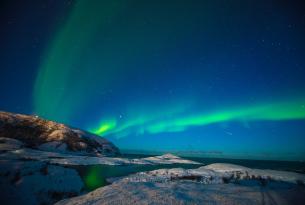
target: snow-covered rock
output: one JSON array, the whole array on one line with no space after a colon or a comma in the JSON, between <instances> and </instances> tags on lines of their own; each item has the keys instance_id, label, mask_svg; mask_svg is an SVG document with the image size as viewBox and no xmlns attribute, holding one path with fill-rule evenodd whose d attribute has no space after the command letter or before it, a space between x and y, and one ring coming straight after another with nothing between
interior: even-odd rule
<instances>
[{"instance_id":1,"label":"snow-covered rock","mask_svg":"<svg viewBox=\"0 0 305 205\"><path fill-rule=\"evenodd\" d=\"M251 169L246 167L230 164L223 164L217 163L195 169L184 169L180 168L168 169L161 169L133 174L126 177L118 178L115 182L110 185L103 187L84 195L63 200L56 203L56 205L79 205L83 204L90 205L106 205L115 204L134 205L159 204L163 205L172 204L236 204L247 205L266 204L289 205L304 204L305 198L305 189L304 185L305 175L289 172L270 170ZM265 183L262 183L264 180L269 180Z\"/></svg>"},{"instance_id":2,"label":"snow-covered rock","mask_svg":"<svg viewBox=\"0 0 305 205\"><path fill-rule=\"evenodd\" d=\"M205 184L219 184L232 182L236 182L242 180L255 180L261 183L266 183L271 180L291 183L298 184L305 184L305 175L297 173L292 172L272 170L254 169L232 164L216 163L210 165L199 167L201 168L193 169L174 168L172 169L161 169L145 172L141 172L127 176L128 177L117 178L118 181L131 182L164 182L186 180L193 181Z\"/></svg>"},{"instance_id":3,"label":"snow-covered rock","mask_svg":"<svg viewBox=\"0 0 305 205\"><path fill-rule=\"evenodd\" d=\"M3 160L0 160L0 191L1 204L27 204L31 205L40 204L51 204L61 199L79 195L83 186L83 182L78 174L75 170L53 165L50 165L44 162L38 161Z\"/></svg>"},{"instance_id":4,"label":"snow-covered rock","mask_svg":"<svg viewBox=\"0 0 305 205\"><path fill-rule=\"evenodd\" d=\"M110 157L99 157L79 155L73 155L70 153L50 152L33 149L25 148L20 149L11 150L4 153L0 154L0 159L16 159L37 160L47 162L52 164L71 165L95 165L99 164L110 165L127 165L136 164L147 165L170 164L201 164L190 160L186 160L175 156L174 159L170 158L164 158L161 156L153 157L149 159L148 158L130 159L126 158Z\"/></svg>"},{"instance_id":5,"label":"snow-covered rock","mask_svg":"<svg viewBox=\"0 0 305 205\"><path fill-rule=\"evenodd\" d=\"M144 160L147 162L150 162L152 164L173 164L177 163L182 164L200 164L200 163L185 159L183 159L179 157L172 154L163 154L165 155L151 157L143 158L141 159Z\"/></svg>"},{"instance_id":6,"label":"snow-covered rock","mask_svg":"<svg viewBox=\"0 0 305 205\"><path fill-rule=\"evenodd\" d=\"M188 181L170 181L166 183L150 182L140 182L134 183L123 181L103 187L84 195L62 200L56 203L56 205L125 205L144 205L151 204L166 205L171 204L175 205L206 204L210 204L221 205L225 204L230 205L255 205L259 204L270 205L303 205L305 200L305 188L294 184L288 184L280 182L272 182L267 186L262 188L262 186L258 184L254 185L232 184L234 183L224 184L213 184L205 185L200 183L196 183Z\"/></svg>"}]
</instances>

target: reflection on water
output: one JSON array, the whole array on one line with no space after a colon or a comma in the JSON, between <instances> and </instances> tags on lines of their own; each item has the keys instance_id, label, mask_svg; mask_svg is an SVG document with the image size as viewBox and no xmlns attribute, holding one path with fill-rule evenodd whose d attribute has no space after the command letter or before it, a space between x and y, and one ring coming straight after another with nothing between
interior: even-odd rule
<instances>
[{"instance_id":1,"label":"reflection on water","mask_svg":"<svg viewBox=\"0 0 305 205\"><path fill-rule=\"evenodd\" d=\"M147 171L164 168L175 168L179 167L188 169L193 168L197 168L201 166L199 165L181 164L172 164L170 165L130 165L122 166L100 165L78 166L71 166L74 168L78 171L83 180L85 184L85 189L86 191L90 191L102 186L109 184L106 180L107 178L114 177L119 177L128 175L133 173Z\"/></svg>"},{"instance_id":2,"label":"reflection on water","mask_svg":"<svg viewBox=\"0 0 305 205\"><path fill-rule=\"evenodd\" d=\"M102 176L101 174L102 174L104 169L103 169L99 166L90 166L84 175L82 175L83 180L85 184L86 189L91 190L93 190L99 187L107 185L106 184L105 177Z\"/></svg>"}]
</instances>

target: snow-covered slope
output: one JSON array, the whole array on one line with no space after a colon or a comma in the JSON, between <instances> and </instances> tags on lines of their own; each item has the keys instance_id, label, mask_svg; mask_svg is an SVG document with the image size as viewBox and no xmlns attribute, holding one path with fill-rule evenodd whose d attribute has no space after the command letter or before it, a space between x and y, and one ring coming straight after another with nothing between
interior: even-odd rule
<instances>
[{"instance_id":1,"label":"snow-covered slope","mask_svg":"<svg viewBox=\"0 0 305 205\"><path fill-rule=\"evenodd\" d=\"M187 182L152 183L142 183L119 183L110 185L96 190L88 194L57 202L56 205L199 205L203 204L224 205L303 205L305 198L305 191L295 186L290 186L288 185L284 187L276 182L268 188L262 188L259 186L245 186L234 184L224 184L202 185L197 183Z\"/></svg>"},{"instance_id":2,"label":"snow-covered slope","mask_svg":"<svg viewBox=\"0 0 305 205\"><path fill-rule=\"evenodd\" d=\"M138 164L147 165L170 164L200 164L200 163L189 160L184 159L173 155L163 155L154 157L134 159L121 158L117 157L90 156L82 155L76 155L72 153L65 153L48 151L36 150L38 149L23 148L22 145L23 143L18 140L7 138L0 138L0 159L21 160L37 160L47 162L52 164L65 165L93 165L97 164L112 165L123 165Z\"/></svg>"},{"instance_id":3,"label":"snow-covered slope","mask_svg":"<svg viewBox=\"0 0 305 205\"><path fill-rule=\"evenodd\" d=\"M179 181L184 180L193 181L205 184L219 184L232 182L236 182L242 180L255 180L261 183L266 183L271 180L291 183L298 184L305 184L305 175L297 173L292 172L272 170L256 169L252 169L238 165L221 163L216 163L205 166L200 167L196 169L185 169L181 168L165 169L161 169L145 172L140 172L117 180L119 181L130 182L160 182Z\"/></svg>"},{"instance_id":4,"label":"snow-covered slope","mask_svg":"<svg viewBox=\"0 0 305 205\"><path fill-rule=\"evenodd\" d=\"M55 205L79 205L83 204L90 205L101 205L120 204L129 205L160 204L164 205L171 204L226 204L231 205L235 204L248 205L254 205L258 204L271 205L275 204L280 205L285 205L294 204L292 205L304 204L305 198L305 189L304 185L305 179L305 175L289 172L285 172L270 170L251 169L246 167L230 164L212 164L207 166L203 166L197 169L184 169L180 168L170 169L162 169L146 172L141 172L125 177L119 178L110 185L103 187L84 195L60 201Z\"/></svg>"}]
</instances>

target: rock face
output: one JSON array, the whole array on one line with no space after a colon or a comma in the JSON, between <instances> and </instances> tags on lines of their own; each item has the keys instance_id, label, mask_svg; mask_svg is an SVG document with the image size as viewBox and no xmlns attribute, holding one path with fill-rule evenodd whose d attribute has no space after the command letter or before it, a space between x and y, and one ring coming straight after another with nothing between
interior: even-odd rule
<instances>
[{"instance_id":1,"label":"rock face","mask_svg":"<svg viewBox=\"0 0 305 205\"><path fill-rule=\"evenodd\" d=\"M114 156L119 154L119 150L112 143L105 139L87 132L71 128L66 125L42 119L36 116L23 115L4 112L0 112L0 137L15 139L21 141L25 147L37 149L54 152L70 152L82 154L98 156Z\"/></svg>"},{"instance_id":2,"label":"rock face","mask_svg":"<svg viewBox=\"0 0 305 205\"><path fill-rule=\"evenodd\" d=\"M93 205L128 204L132 205L139 204L198 204L242 204L246 205L251 204L304 204L305 198L305 186L304 188L305 175L290 172L267 170L252 169L232 164L221 164L219 163L201 167L197 169L184 169L180 168L168 169L161 169L152 171L133 174L127 177L118 178L114 183L108 186L100 188L85 195L59 201L57 205L78 205L82 204Z\"/></svg>"}]
</instances>

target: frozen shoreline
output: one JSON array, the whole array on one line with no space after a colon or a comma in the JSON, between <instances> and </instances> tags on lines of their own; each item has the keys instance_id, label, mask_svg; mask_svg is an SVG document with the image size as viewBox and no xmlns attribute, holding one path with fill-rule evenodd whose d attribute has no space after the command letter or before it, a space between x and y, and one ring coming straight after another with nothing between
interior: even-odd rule
<instances>
[{"instance_id":1,"label":"frozen shoreline","mask_svg":"<svg viewBox=\"0 0 305 205\"><path fill-rule=\"evenodd\" d=\"M150 157L134 159L115 157L99 156L81 155L78 153L73 154L71 153L67 153L44 151L36 149L24 148L21 141L13 139L0 137L0 140L4 143L0 143L0 152L1 150L0 158L7 159L14 159L37 160L47 162L52 164L65 165L131 165L135 164L146 165L172 164L202 164L197 162L181 158L171 154L167 154L159 156Z\"/></svg>"},{"instance_id":2,"label":"frozen shoreline","mask_svg":"<svg viewBox=\"0 0 305 205\"><path fill-rule=\"evenodd\" d=\"M195 204L202 204L204 203L213 204L302 204L305 199L305 189L304 185L305 179L305 175L296 173L272 170L251 169L246 167L230 164L215 163L195 169L184 169L180 168L168 169L161 169L145 172L141 172L124 177L109 179L112 184L95 190L84 195L60 201L55 204L60 205L89 204L90 205L97 204Z\"/></svg>"}]
</instances>

